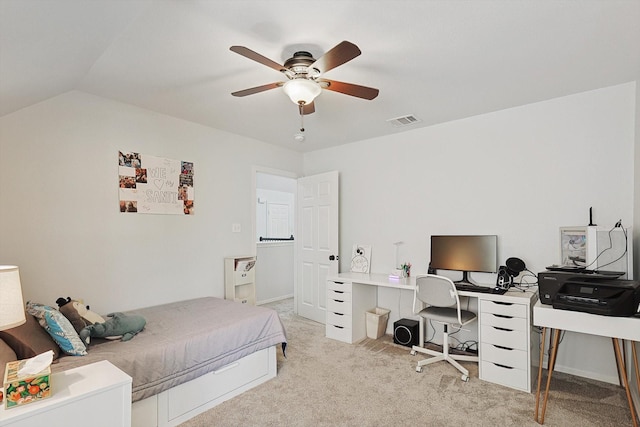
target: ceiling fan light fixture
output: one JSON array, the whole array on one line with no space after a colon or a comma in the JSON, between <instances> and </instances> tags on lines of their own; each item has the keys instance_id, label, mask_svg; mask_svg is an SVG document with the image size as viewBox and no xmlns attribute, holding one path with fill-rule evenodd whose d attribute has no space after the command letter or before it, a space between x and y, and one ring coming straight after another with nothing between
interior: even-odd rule
<instances>
[{"instance_id":1,"label":"ceiling fan light fixture","mask_svg":"<svg viewBox=\"0 0 640 427\"><path fill-rule=\"evenodd\" d=\"M298 105L302 104L307 105L311 104L314 100L321 92L321 88L319 84L311 80L303 78L299 78L290 80L284 83L283 88L284 91L289 97L294 104Z\"/></svg>"}]
</instances>

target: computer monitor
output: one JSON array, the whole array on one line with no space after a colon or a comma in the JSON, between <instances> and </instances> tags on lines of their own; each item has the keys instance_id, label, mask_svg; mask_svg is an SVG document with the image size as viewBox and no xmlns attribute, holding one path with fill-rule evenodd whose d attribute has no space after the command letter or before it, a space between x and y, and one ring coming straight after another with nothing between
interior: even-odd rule
<instances>
[{"instance_id":1,"label":"computer monitor","mask_svg":"<svg viewBox=\"0 0 640 427\"><path fill-rule=\"evenodd\" d=\"M497 273L497 235L431 235L431 259L429 267L436 270L444 270L459 271L463 273L462 279L457 282L464 283L470 283L469 276L469 272L476 272Z\"/></svg>"}]
</instances>

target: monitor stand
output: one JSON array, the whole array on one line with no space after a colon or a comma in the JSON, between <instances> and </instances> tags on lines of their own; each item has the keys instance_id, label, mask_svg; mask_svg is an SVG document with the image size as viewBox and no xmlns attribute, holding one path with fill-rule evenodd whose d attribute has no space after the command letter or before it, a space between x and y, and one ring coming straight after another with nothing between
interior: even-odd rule
<instances>
[{"instance_id":1,"label":"monitor stand","mask_svg":"<svg viewBox=\"0 0 640 427\"><path fill-rule=\"evenodd\" d=\"M453 283L458 284L462 284L474 286L479 286L471 281L469 278L469 272L467 271L462 271L463 275L462 279Z\"/></svg>"}]
</instances>

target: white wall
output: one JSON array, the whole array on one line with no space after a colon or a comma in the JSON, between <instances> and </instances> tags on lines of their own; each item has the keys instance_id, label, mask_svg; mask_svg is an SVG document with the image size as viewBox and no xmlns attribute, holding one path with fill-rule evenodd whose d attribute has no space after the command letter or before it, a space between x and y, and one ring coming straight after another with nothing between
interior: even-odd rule
<instances>
[{"instance_id":1,"label":"white wall","mask_svg":"<svg viewBox=\"0 0 640 427\"><path fill-rule=\"evenodd\" d=\"M54 305L58 296L82 298L97 312L118 311L207 295L224 297L223 256L254 253L255 248L252 212L255 201L252 195L253 169L255 165L301 173L302 157L299 153L80 92L71 92L0 118L0 264L17 264L20 268L25 298ZM194 162L195 216L120 214L118 207L117 150L131 151ZM242 233L231 233L232 223L242 224Z\"/></svg>"},{"instance_id":2,"label":"white wall","mask_svg":"<svg viewBox=\"0 0 640 427\"><path fill-rule=\"evenodd\" d=\"M294 297L294 242L288 241L286 242L266 242L257 244L256 285L256 300L258 304L261 304Z\"/></svg>"},{"instance_id":3,"label":"white wall","mask_svg":"<svg viewBox=\"0 0 640 427\"><path fill-rule=\"evenodd\" d=\"M412 274L426 272L429 256L429 236L433 234L497 234L499 238L499 261L502 265L508 257L516 256L524 260L530 270L537 272L559 260L559 226L588 224L588 208L593 206L594 222L603 226L612 225L620 218L627 227L633 224L635 83L628 83L389 136L306 154L304 160L306 175L332 170L340 170L340 246L342 270L347 272L350 249L354 242L372 245L372 272L390 272L394 263L394 242L401 241L399 259L413 263ZM610 340L566 334L557 368L610 380L617 379ZM389 321L411 315L411 297L379 293L379 305L401 312ZM485 283L495 283L495 275L472 274L472 278ZM601 341L595 353L591 340Z\"/></svg>"}]
</instances>

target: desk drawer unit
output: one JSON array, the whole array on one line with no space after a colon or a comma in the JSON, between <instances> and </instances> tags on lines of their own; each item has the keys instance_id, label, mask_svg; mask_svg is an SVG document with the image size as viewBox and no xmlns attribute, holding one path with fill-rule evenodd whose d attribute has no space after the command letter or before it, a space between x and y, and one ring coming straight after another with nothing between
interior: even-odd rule
<instances>
[{"instance_id":1,"label":"desk drawer unit","mask_svg":"<svg viewBox=\"0 0 640 427\"><path fill-rule=\"evenodd\" d=\"M527 371L514 368L504 365L489 362L482 360L480 364L480 368L483 372L483 379L489 381L506 386L524 391L528 391Z\"/></svg>"},{"instance_id":2,"label":"desk drawer unit","mask_svg":"<svg viewBox=\"0 0 640 427\"><path fill-rule=\"evenodd\" d=\"M327 281L327 306L326 329L326 337L349 343L353 342L352 326L353 322L352 315L352 287L351 283Z\"/></svg>"},{"instance_id":3,"label":"desk drawer unit","mask_svg":"<svg viewBox=\"0 0 640 427\"><path fill-rule=\"evenodd\" d=\"M479 306L480 321L479 338L481 351L479 368L481 379L529 392L531 391L531 357L529 349L531 344L530 331L530 309L527 304L507 303L488 300L481 300Z\"/></svg>"},{"instance_id":4,"label":"desk drawer unit","mask_svg":"<svg viewBox=\"0 0 640 427\"><path fill-rule=\"evenodd\" d=\"M348 315L352 315L352 305L351 301L343 300L337 300L329 297L327 301L327 313L336 313Z\"/></svg>"},{"instance_id":5,"label":"desk drawer unit","mask_svg":"<svg viewBox=\"0 0 640 427\"><path fill-rule=\"evenodd\" d=\"M351 344L366 338L366 318L365 313L376 306L377 298L377 291L376 287L359 283L355 283L348 281L339 281L327 280L327 292L326 335L329 338L345 342Z\"/></svg>"}]
</instances>

